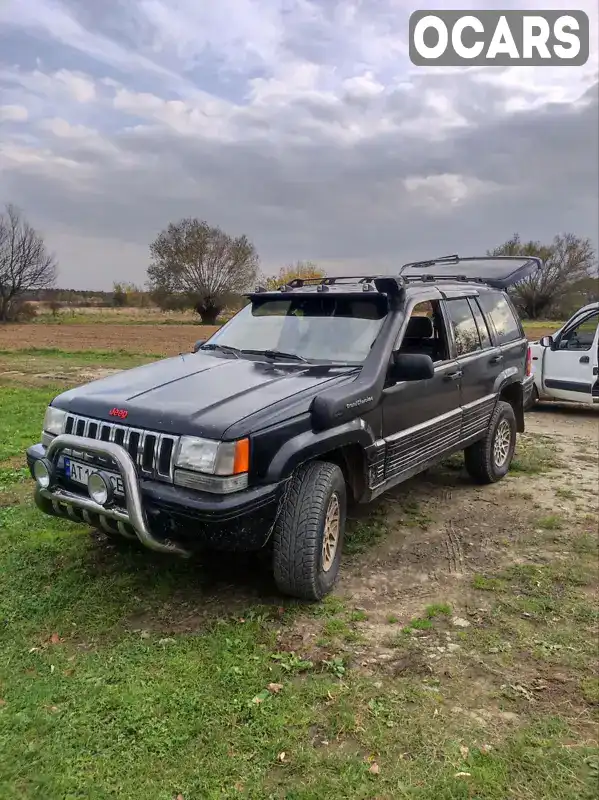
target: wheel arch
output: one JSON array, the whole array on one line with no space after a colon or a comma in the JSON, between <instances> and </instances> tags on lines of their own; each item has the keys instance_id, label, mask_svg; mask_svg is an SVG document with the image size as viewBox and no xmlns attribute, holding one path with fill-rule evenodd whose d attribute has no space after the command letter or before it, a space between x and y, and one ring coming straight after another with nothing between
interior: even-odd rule
<instances>
[{"instance_id":1,"label":"wheel arch","mask_svg":"<svg viewBox=\"0 0 599 800\"><path fill-rule=\"evenodd\" d=\"M334 463L341 469L351 496L354 500L362 496L367 484L367 465L366 448L374 443L375 437L368 425L360 419L326 431L315 433L311 431L297 436L287 441L279 450L271 461L266 480L271 482L287 480L300 465L319 460Z\"/></svg>"},{"instance_id":2,"label":"wheel arch","mask_svg":"<svg viewBox=\"0 0 599 800\"><path fill-rule=\"evenodd\" d=\"M524 410L524 400L523 387L521 382L517 380L503 382L499 389L498 396L498 400L502 400L509 403L512 407L516 420L517 432L521 433L525 431Z\"/></svg>"}]
</instances>

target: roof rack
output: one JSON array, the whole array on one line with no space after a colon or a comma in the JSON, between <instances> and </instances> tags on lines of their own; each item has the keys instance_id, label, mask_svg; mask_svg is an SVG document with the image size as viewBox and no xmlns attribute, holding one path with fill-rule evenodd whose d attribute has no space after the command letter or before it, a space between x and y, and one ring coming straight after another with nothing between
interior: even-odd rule
<instances>
[{"instance_id":1,"label":"roof rack","mask_svg":"<svg viewBox=\"0 0 599 800\"><path fill-rule=\"evenodd\" d=\"M404 269L418 267L426 268L434 265L438 263L459 263L460 257L456 254L445 256L427 260L411 262L404 264L401 268L399 274L402 275Z\"/></svg>"},{"instance_id":2,"label":"roof rack","mask_svg":"<svg viewBox=\"0 0 599 800\"><path fill-rule=\"evenodd\" d=\"M508 287L515 284L541 269L544 264L539 257L526 255L516 256L496 256L462 257L454 254L424 261L411 262L402 266L400 270L400 278L404 281L428 281L435 282L443 280L461 281L485 284L492 287L504 290ZM429 272L406 275L405 270L427 269L431 267L440 267ZM458 265L458 270L449 272L443 268L453 264ZM464 266L464 272L460 271L460 266Z\"/></svg>"},{"instance_id":3,"label":"roof rack","mask_svg":"<svg viewBox=\"0 0 599 800\"><path fill-rule=\"evenodd\" d=\"M370 275L366 276L329 276L321 278L295 278L284 284L279 285L274 291L286 292L307 287L315 287L318 292L327 292L331 286L343 286L343 282L350 284L358 284L362 286L362 292L368 292L375 291L395 295L399 294L404 283L402 277L390 275ZM253 294L259 294L267 291L263 286L257 286Z\"/></svg>"},{"instance_id":4,"label":"roof rack","mask_svg":"<svg viewBox=\"0 0 599 800\"><path fill-rule=\"evenodd\" d=\"M399 278L404 284L419 282L428 283L440 281L451 281L475 283L486 283L485 279L480 277L473 277L463 274L442 274L444 275L424 274L408 275L400 275Z\"/></svg>"},{"instance_id":5,"label":"roof rack","mask_svg":"<svg viewBox=\"0 0 599 800\"><path fill-rule=\"evenodd\" d=\"M306 278L296 278L283 285L291 289L300 288L306 285L334 285L342 281L346 281L354 283L366 283L373 282L377 276L374 275L370 276L334 276ZM282 286L278 288L284 288Z\"/></svg>"},{"instance_id":6,"label":"roof rack","mask_svg":"<svg viewBox=\"0 0 599 800\"><path fill-rule=\"evenodd\" d=\"M398 275L338 276L303 278L295 278L288 282L277 287L276 291L286 292L307 287L315 287L318 292L327 292L331 286L342 286L344 282L356 285L361 283L363 291L376 291L398 296L404 286L410 283L432 283L442 281L464 282L486 285L503 290L542 268L543 263L540 258L533 256L486 256L461 258L457 253L432 259L410 262L401 267ZM458 265L456 271L446 272L436 270L417 272L411 275L405 274L405 270L427 270L434 266L445 267L453 264ZM472 272L467 268L473 263L488 262L490 267ZM514 263L514 269L498 268L502 264L509 265ZM253 294L266 292L266 288L258 287ZM465 267L464 273L459 271L459 264Z\"/></svg>"}]
</instances>

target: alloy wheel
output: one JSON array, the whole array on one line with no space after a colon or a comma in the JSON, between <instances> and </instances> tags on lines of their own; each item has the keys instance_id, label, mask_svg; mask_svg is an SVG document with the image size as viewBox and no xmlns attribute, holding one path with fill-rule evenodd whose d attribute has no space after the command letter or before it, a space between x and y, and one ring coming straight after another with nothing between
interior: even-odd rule
<instances>
[{"instance_id":1,"label":"alloy wheel","mask_svg":"<svg viewBox=\"0 0 599 800\"><path fill-rule=\"evenodd\" d=\"M503 467L507 460L510 449L512 435L509 423L506 419L502 419L499 423L496 430L493 445L493 453L495 465L499 468Z\"/></svg>"},{"instance_id":2,"label":"alloy wheel","mask_svg":"<svg viewBox=\"0 0 599 800\"><path fill-rule=\"evenodd\" d=\"M329 500L325 518L322 551L322 568L324 572L328 572L333 564L335 559L339 540L340 528L340 505L337 493L333 493Z\"/></svg>"}]
</instances>

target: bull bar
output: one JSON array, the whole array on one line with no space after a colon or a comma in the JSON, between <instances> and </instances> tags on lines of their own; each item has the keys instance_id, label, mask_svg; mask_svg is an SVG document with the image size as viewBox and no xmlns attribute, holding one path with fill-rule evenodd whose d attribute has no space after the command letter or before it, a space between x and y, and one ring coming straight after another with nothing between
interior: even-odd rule
<instances>
[{"instance_id":1,"label":"bull bar","mask_svg":"<svg viewBox=\"0 0 599 800\"><path fill-rule=\"evenodd\" d=\"M129 453L121 446L115 443L69 434L59 434L48 445L45 456L52 468L50 485L46 488L36 487L36 496L50 501L57 512L61 503L67 506L67 512L71 506L80 509L85 520L91 523L90 513L97 514L101 521L107 518L116 521L120 534L127 536L125 525L129 525L133 530L138 540L146 547L155 551L188 557L190 552L176 543L156 538L150 530L142 502L135 464ZM55 480L58 459L62 451L67 450L80 451L110 458L116 463L123 481L125 492L125 510L114 505L104 506L87 497L82 496L56 485Z\"/></svg>"}]
</instances>

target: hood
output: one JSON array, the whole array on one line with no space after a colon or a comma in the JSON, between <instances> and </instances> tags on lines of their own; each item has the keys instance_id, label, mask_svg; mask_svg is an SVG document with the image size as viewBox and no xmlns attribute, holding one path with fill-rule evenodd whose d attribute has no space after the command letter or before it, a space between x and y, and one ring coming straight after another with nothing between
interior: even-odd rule
<instances>
[{"instance_id":1,"label":"hood","mask_svg":"<svg viewBox=\"0 0 599 800\"><path fill-rule=\"evenodd\" d=\"M318 366L272 363L224 357L202 353L194 353L166 359L121 372L67 391L54 399L52 405L73 413L132 426L179 434L221 438L230 426L248 420L248 432L255 429L248 418L258 416L263 424L264 412L269 409L280 412L282 404L288 417L307 411L314 396L323 389L355 376L355 369L329 369ZM114 407L128 411L126 419L121 420L108 414Z\"/></svg>"}]
</instances>

